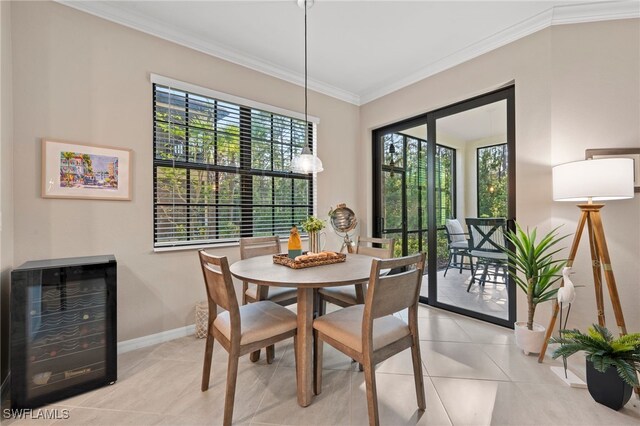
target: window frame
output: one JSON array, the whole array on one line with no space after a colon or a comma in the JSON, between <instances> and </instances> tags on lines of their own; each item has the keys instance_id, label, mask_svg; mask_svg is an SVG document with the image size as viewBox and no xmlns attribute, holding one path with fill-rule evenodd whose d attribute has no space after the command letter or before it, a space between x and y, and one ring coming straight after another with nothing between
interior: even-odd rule
<instances>
[{"instance_id":1,"label":"window frame","mask_svg":"<svg viewBox=\"0 0 640 426\"><path fill-rule=\"evenodd\" d=\"M436 199L436 226L438 230L444 230L445 228L446 219L452 219L457 217L457 149L443 144L436 143L435 151L436 153L436 174L438 171L438 149L442 149L450 151L451 155L451 162L450 166L451 182L448 193L450 198L451 209L449 216L444 212L441 205L438 205L438 201ZM434 184L434 189L436 192L436 196L445 192L442 188L436 184L440 177L436 175L436 181ZM441 224L438 223L438 216L440 214Z\"/></svg>"},{"instance_id":2,"label":"window frame","mask_svg":"<svg viewBox=\"0 0 640 426\"><path fill-rule=\"evenodd\" d=\"M507 164L506 168L508 171L509 152L508 148L508 144L506 141L501 143L495 143L488 145L478 146L476 149L476 168L475 175L476 183L476 217L482 217L481 212L481 201L480 168L480 151L486 149L498 147L502 147L505 151L505 156ZM507 193L506 195L508 200L509 192L507 188ZM508 178L507 180L507 185L509 185ZM504 216L505 218L508 214Z\"/></svg>"},{"instance_id":3,"label":"window frame","mask_svg":"<svg viewBox=\"0 0 640 426\"><path fill-rule=\"evenodd\" d=\"M252 158L253 129L252 118L256 113L268 115L272 131L274 122L279 116L291 121L290 128L292 138L289 143L293 150L301 141L293 141L293 127L304 128L304 114L276 107L160 76L151 73L152 100L153 154L152 164L153 174L153 246L155 252L196 249L208 247L221 247L238 245L239 238L257 235L254 226L254 208L271 208L271 225L272 235L278 235L275 214L276 208L291 208L293 221L295 209L307 208L307 215L317 215L317 174L305 174L274 170L274 155L270 157L268 169L253 169ZM209 172L226 173L238 176L240 194L238 198L239 203L230 206L239 209L238 237L223 238L208 231L205 239L196 239L189 231L189 220L192 214L190 207L202 204L189 199L179 206L186 206L185 217L188 239L165 242L159 241L158 222L158 206L166 204L158 201L158 170L161 166L185 171L185 189L189 195L191 182L190 173L194 170L203 170ZM215 102L214 111L218 108L218 101L238 107L238 134L239 154L237 166L192 162L188 156L189 142L188 100L188 94L198 97L205 97ZM186 154L183 160L157 158L157 126L156 99L158 86L185 93L185 140ZM254 200L253 185L254 176L271 177L271 205L256 204ZM291 178L291 204L276 203L276 194L274 180L280 178ZM320 120L316 117L308 116L305 142L313 152L317 152L317 126ZM297 205L294 200L295 179L309 181L307 203ZM274 146L273 132L263 142ZM219 206L217 198L215 202L205 204L209 206ZM282 239L287 238L283 233L279 233ZM213 134L218 135L214 126ZM300 122L301 126L296 126L296 121Z\"/></svg>"},{"instance_id":4,"label":"window frame","mask_svg":"<svg viewBox=\"0 0 640 426\"><path fill-rule=\"evenodd\" d=\"M418 234L418 246L420 251L426 250L424 243L429 232L427 220L427 214L424 208L427 197L428 175L426 158L428 147L431 143L427 140L416 136L409 135L400 130L396 131L391 130L381 135L379 142L378 152L380 156L379 161L379 170L372 172L379 175L379 188L373 191L380 191L380 208L382 212L384 200L384 184L383 173L388 172L399 173L402 177L402 189L401 202L403 206L403 211L400 220L400 228L387 228L385 222L379 222L374 235L390 239L394 234L402 234L402 239L396 239L396 245L400 252L395 254L399 256L407 255L409 251L408 237L412 234ZM421 151L425 156L424 170L426 187L418 189L418 226L414 229L409 229L407 214L408 207L407 154L410 139L419 142L418 157ZM437 189L438 194L448 192L451 203L451 214L455 217L457 210L457 199L456 195L457 187L457 149L447 145L435 143L436 158L438 149L447 150L451 153L451 162L450 166L451 180L449 191ZM391 166L385 162L385 141L386 136L395 136L393 142L398 160L402 159L402 164ZM436 229L442 232L445 228L444 223L447 218L443 217L441 225L436 222ZM437 208L436 217L442 210ZM398 143L402 145L401 149L397 148ZM435 179L439 182L439 176Z\"/></svg>"}]
</instances>

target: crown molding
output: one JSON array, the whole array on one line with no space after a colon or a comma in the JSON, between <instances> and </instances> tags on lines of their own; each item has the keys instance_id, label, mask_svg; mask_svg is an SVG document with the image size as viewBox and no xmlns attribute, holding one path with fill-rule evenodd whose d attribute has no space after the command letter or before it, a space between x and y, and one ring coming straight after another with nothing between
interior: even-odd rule
<instances>
[{"instance_id":1,"label":"crown molding","mask_svg":"<svg viewBox=\"0 0 640 426\"><path fill-rule=\"evenodd\" d=\"M614 1L584 4L556 6L553 10L553 17L550 25L560 25L602 21L607 20L629 19L640 18L640 0L631 0L629 1Z\"/></svg>"},{"instance_id":2,"label":"crown molding","mask_svg":"<svg viewBox=\"0 0 640 426\"><path fill-rule=\"evenodd\" d=\"M314 79L309 79L309 89L355 105L359 106L391 93L531 34L554 25L562 25L610 20L640 18L640 0L628 0L626 1L611 1L583 4L572 4L552 7L545 11L482 40L474 43L405 77L381 83L380 87L357 94ZM282 68L275 64L211 42L197 37L186 35L169 27L165 24L144 15L131 13L118 7L118 2L88 2L69 0L54 0L59 3L93 15L160 38L187 47L300 86L304 86L304 77L298 73Z\"/></svg>"},{"instance_id":3,"label":"crown molding","mask_svg":"<svg viewBox=\"0 0 640 426\"><path fill-rule=\"evenodd\" d=\"M519 39L548 27L552 17L552 9L550 9L484 39L478 41L440 60L434 62L420 69L401 79L397 80L390 84L366 92L361 95L361 104L367 103L408 86L438 73L467 61Z\"/></svg>"},{"instance_id":4,"label":"crown molding","mask_svg":"<svg viewBox=\"0 0 640 426\"><path fill-rule=\"evenodd\" d=\"M278 66L272 63L211 42L198 37L194 37L175 30L163 23L147 16L122 10L117 4L120 2L96 2L92 1L86 2L74 0L53 0L58 3L130 28L236 64L300 86L304 87L304 76ZM360 105L359 95L314 79L308 78L308 85L309 89L352 104Z\"/></svg>"},{"instance_id":5,"label":"crown molding","mask_svg":"<svg viewBox=\"0 0 640 426\"><path fill-rule=\"evenodd\" d=\"M362 105L415 83L426 78L448 69L531 34L554 25L560 25L622 19L640 18L640 0L607 2L572 5L556 6L491 36L472 44L401 79L373 90L360 94L360 100Z\"/></svg>"}]
</instances>

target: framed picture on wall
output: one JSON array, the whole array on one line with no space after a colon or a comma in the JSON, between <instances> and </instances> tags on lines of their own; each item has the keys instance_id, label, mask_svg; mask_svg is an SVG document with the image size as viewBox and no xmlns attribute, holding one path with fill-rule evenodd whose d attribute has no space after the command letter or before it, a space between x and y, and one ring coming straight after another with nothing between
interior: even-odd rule
<instances>
[{"instance_id":1,"label":"framed picture on wall","mask_svg":"<svg viewBox=\"0 0 640 426\"><path fill-rule=\"evenodd\" d=\"M127 149L42 139L42 198L66 198L112 200L131 200L131 181L132 151Z\"/></svg>"},{"instance_id":2,"label":"framed picture on wall","mask_svg":"<svg viewBox=\"0 0 640 426\"><path fill-rule=\"evenodd\" d=\"M634 164L634 192L639 193L640 191L640 148L612 148L610 149L589 149L585 150L585 158L588 159L613 158L629 158L633 160Z\"/></svg>"}]
</instances>

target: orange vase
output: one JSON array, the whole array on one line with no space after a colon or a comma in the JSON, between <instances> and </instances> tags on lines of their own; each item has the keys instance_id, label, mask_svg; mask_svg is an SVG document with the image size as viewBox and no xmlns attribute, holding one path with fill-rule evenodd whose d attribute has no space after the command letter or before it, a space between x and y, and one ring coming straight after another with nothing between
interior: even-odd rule
<instances>
[{"instance_id":1,"label":"orange vase","mask_svg":"<svg viewBox=\"0 0 640 426\"><path fill-rule=\"evenodd\" d=\"M289 258L293 259L298 256L302 255L301 242L300 236L296 226L293 226L290 232L288 243L288 254Z\"/></svg>"}]
</instances>

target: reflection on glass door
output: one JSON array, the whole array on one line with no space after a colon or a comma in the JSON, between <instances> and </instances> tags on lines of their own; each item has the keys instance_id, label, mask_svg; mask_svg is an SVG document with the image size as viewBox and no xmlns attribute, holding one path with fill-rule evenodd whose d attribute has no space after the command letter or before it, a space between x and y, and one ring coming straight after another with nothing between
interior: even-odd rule
<instances>
[{"instance_id":1,"label":"reflection on glass door","mask_svg":"<svg viewBox=\"0 0 640 426\"><path fill-rule=\"evenodd\" d=\"M505 246L504 234L508 212L508 189L509 179L507 133L507 100L501 100L443 116L435 121L437 141L455 147L460 154L460 170L457 184L460 189L455 209L444 213L448 215L441 225L445 228L443 233L448 255L438 267L437 292L437 303L447 305L507 321L509 317L508 266L506 254L498 248Z\"/></svg>"},{"instance_id":2,"label":"reflection on glass door","mask_svg":"<svg viewBox=\"0 0 640 426\"><path fill-rule=\"evenodd\" d=\"M381 139L381 149L384 154L380 172L381 176L381 197L382 201L381 230L381 235L386 238L395 238L394 255L398 257L425 251L427 234L426 223L426 166L425 161L427 149L426 141L409 133L392 132L383 135ZM420 133L419 129L411 129L416 133ZM426 129L421 132L426 134Z\"/></svg>"},{"instance_id":3,"label":"reflection on glass door","mask_svg":"<svg viewBox=\"0 0 640 426\"><path fill-rule=\"evenodd\" d=\"M496 247L504 247L504 233L510 220L515 218L514 155L515 139L514 88L509 87L374 131L373 140L374 236L395 238L395 256L426 252L428 265L421 292L422 302L506 326L512 326L515 319L515 288L508 276L509 266L504 253L488 254L473 245L472 240L482 244L485 237Z\"/></svg>"},{"instance_id":4,"label":"reflection on glass door","mask_svg":"<svg viewBox=\"0 0 640 426\"><path fill-rule=\"evenodd\" d=\"M427 182L428 168L426 159L428 154L427 129L426 124L404 129L392 130L383 134L379 139L381 158L378 171L380 176L380 235L385 238L395 238L394 256L398 257L423 252L429 257L428 240L428 219L427 196L428 186ZM436 253L439 265L444 265L448 257L446 237L443 232L445 219L450 217L455 208L455 169L456 149L439 144L435 148L435 171L434 188L436 193L435 214L438 230L437 236L438 240ZM425 280L421 294L425 299L428 295L428 287Z\"/></svg>"},{"instance_id":5,"label":"reflection on glass door","mask_svg":"<svg viewBox=\"0 0 640 426\"><path fill-rule=\"evenodd\" d=\"M437 111L431 124L436 142L455 148L457 155L456 164L454 206L442 224L446 245L447 258L437 265L433 265L429 271L434 277L429 280L430 304L506 326L512 326L515 316L515 285L508 275L509 265L504 249L506 243L504 235L508 226L515 217L515 165L514 161L515 137L514 91L512 87L475 98Z\"/></svg>"}]
</instances>

